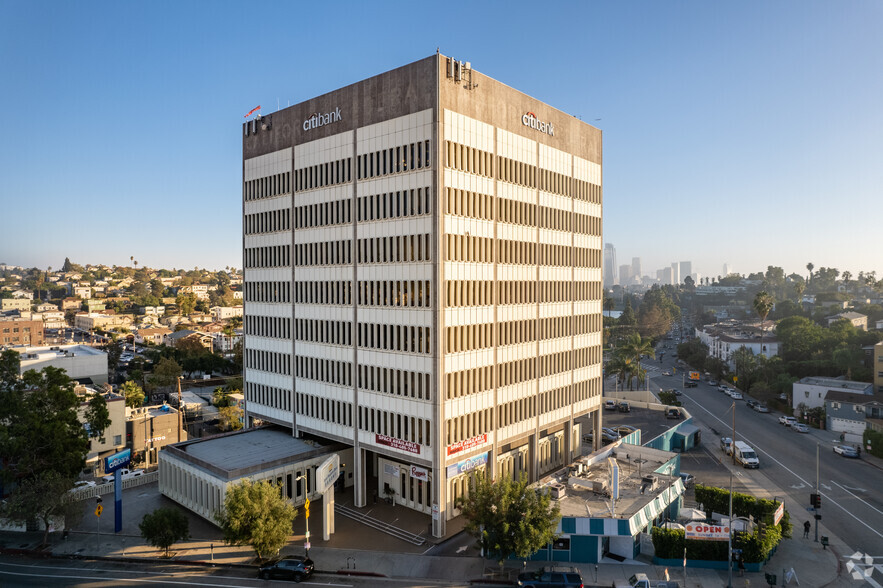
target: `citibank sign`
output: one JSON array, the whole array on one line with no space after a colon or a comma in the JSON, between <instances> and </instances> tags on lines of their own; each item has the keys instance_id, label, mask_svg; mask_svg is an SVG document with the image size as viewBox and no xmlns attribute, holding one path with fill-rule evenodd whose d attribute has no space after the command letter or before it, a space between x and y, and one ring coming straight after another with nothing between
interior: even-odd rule
<instances>
[{"instance_id":1,"label":"citibank sign","mask_svg":"<svg viewBox=\"0 0 883 588\"><path fill-rule=\"evenodd\" d=\"M551 123L539 121L533 112L528 112L522 116L522 121L523 125L554 137L554 129Z\"/></svg>"},{"instance_id":2,"label":"citibank sign","mask_svg":"<svg viewBox=\"0 0 883 588\"><path fill-rule=\"evenodd\" d=\"M342 120L342 117L339 108L334 109L336 110L326 113L317 113L307 119L303 123L303 130L306 131L313 129Z\"/></svg>"}]
</instances>

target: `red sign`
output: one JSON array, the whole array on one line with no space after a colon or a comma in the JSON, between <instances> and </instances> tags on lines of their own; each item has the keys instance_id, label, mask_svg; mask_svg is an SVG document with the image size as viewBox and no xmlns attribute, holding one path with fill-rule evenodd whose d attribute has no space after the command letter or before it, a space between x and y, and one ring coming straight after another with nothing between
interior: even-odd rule
<instances>
[{"instance_id":1,"label":"red sign","mask_svg":"<svg viewBox=\"0 0 883 588\"><path fill-rule=\"evenodd\" d=\"M386 446L420 455L420 445L414 442L406 441L380 434L375 434L375 441L377 444Z\"/></svg>"},{"instance_id":2,"label":"red sign","mask_svg":"<svg viewBox=\"0 0 883 588\"><path fill-rule=\"evenodd\" d=\"M420 480L424 481L428 481L429 471L426 469L418 466L412 465L410 467L410 477Z\"/></svg>"},{"instance_id":3,"label":"red sign","mask_svg":"<svg viewBox=\"0 0 883 588\"><path fill-rule=\"evenodd\" d=\"M462 451L467 450L487 442L487 433L455 443L447 447L447 455L450 456Z\"/></svg>"},{"instance_id":4,"label":"red sign","mask_svg":"<svg viewBox=\"0 0 883 588\"><path fill-rule=\"evenodd\" d=\"M685 539L699 539L725 541L729 539L730 530L729 526L719 525L712 525L701 523L689 523L685 525Z\"/></svg>"},{"instance_id":5,"label":"red sign","mask_svg":"<svg viewBox=\"0 0 883 588\"><path fill-rule=\"evenodd\" d=\"M783 517L784 511L784 503L780 502L775 512L774 517L774 525L776 525L780 522Z\"/></svg>"}]
</instances>

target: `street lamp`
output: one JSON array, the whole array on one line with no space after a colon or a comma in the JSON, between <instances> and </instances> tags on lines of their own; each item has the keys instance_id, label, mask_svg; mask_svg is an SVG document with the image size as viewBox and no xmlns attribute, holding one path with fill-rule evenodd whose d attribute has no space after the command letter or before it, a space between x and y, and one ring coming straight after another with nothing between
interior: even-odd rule
<instances>
[{"instance_id":1,"label":"street lamp","mask_svg":"<svg viewBox=\"0 0 883 588\"><path fill-rule=\"evenodd\" d=\"M305 513L305 552L306 558L309 558L310 541L309 522L309 510L310 502L308 494L308 489L305 482L304 487L306 498L304 505ZM305 479L304 475L300 475L295 478L295 482Z\"/></svg>"}]
</instances>

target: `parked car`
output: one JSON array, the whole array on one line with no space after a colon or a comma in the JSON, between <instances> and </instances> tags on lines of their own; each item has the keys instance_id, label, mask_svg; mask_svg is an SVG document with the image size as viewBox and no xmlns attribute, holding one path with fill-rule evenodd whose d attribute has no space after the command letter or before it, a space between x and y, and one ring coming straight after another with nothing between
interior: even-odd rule
<instances>
[{"instance_id":1,"label":"parked car","mask_svg":"<svg viewBox=\"0 0 883 588\"><path fill-rule=\"evenodd\" d=\"M539 588L543 587L568 588L582 588L583 584L583 580L577 568L566 566L546 566L536 571L530 572L525 572L518 575L517 580L517 586L527 588L532 587Z\"/></svg>"},{"instance_id":2,"label":"parked car","mask_svg":"<svg viewBox=\"0 0 883 588\"><path fill-rule=\"evenodd\" d=\"M314 568L314 564L311 559L300 556L288 556L275 560L259 568L259 578L264 579L288 579L299 582L312 576Z\"/></svg>"},{"instance_id":3,"label":"parked car","mask_svg":"<svg viewBox=\"0 0 883 588\"><path fill-rule=\"evenodd\" d=\"M74 486L68 492L73 493L79 490L90 487L95 487L96 483L93 481L82 480L75 482Z\"/></svg>"},{"instance_id":4,"label":"parked car","mask_svg":"<svg viewBox=\"0 0 883 588\"><path fill-rule=\"evenodd\" d=\"M665 371L661 374L664 376L672 376L672 373L669 371Z\"/></svg>"},{"instance_id":5,"label":"parked car","mask_svg":"<svg viewBox=\"0 0 883 588\"><path fill-rule=\"evenodd\" d=\"M784 415L780 417L779 416L779 420L780 424L784 424L785 426L789 426L789 427L796 423L797 423L797 419L795 417L791 416Z\"/></svg>"},{"instance_id":6,"label":"parked car","mask_svg":"<svg viewBox=\"0 0 883 588\"><path fill-rule=\"evenodd\" d=\"M685 389L686 388L694 388L698 386L698 382L694 380L687 380L684 384Z\"/></svg>"},{"instance_id":7,"label":"parked car","mask_svg":"<svg viewBox=\"0 0 883 588\"><path fill-rule=\"evenodd\" d=\"M630 412L630 403L627 401L621 401L618 406L619 413L620 412L626 412L626 413Z\"/></svg>"},{"instance_id":8,"label":"parked car","mask_svg":"<svg viewBox=\"0 0 883 588\"><path fill-rule=\"evenodd\" d=\"M626 425L619 425L613 428L621 437L625 437L633 433L638 430L637 428L632 426Z\"/></svg>"},{"instance_id":9,"label":"parked car","mask_svg":"<svg viewBox=\"0 0 883 588\"><path fill-rule=\"evenodd\" d=\"M746 404L749 408L753 408L752 409L760 403L754 399L750 399L746 401Z\"/></svg>"},{"instance_id":10,"label":"parked car","mask_svg":"<svg viewBox=\"0 0 883 588\"><path fill-rule=\"evenodd\" d=\"M684 485L687 488L692 487L695 483L695 479L693 475L685 472L681 472L680 475Z\"/></svg>"},{"instance_id":11,"label":"parked car","mask_svg":"<svg viewBox=\"0 0 883 588\"><path fill-rule=\"evenodd\" d=\"M620 437L619 432L611 428L604 427L602 430L602 444L608 444L617 441ZM591 429L583 435L583 443L593 443L594 434Z\"/></svg>"},{"instance_id":12,"label":"parked car","mask_svg":"<svg viewBox=\"0 0 883 588\"><path fill-rule=\"evenodd\" d=\"M859 453L855 447L847 445L836 445L833 449L834 453L836 453L844 457L849 458L859 458Z\"/></svg>"},{"instance_id":13,"label":"parked car","mask_svg":"<svg viewBox=\"0 0 883 588\"><path fill-rule=\"evenodd\" d=\"M130 470L127 468L122 468L120 471L121 475L121 479L124 480L135 477L140 476L145 474L145 471L142 469ZM106 483L110 483L114 482L115 477L115 473L113 473L102 477L102 480Z\"/></svg>"},{"instance_id":14,"label":"parked car","mask_svg":"<svg viewBox=\"0 0 883 588\"><path fill-rule=\"evenodd\" d=\"M613 411L617 410L617 401L608 399L609 400L605 400L604 406L605 410L613 410Z\"/></svg>"},{"instance_id":15,"label":"parked car","mask_svg":"<svg viewBox=\"0 0 883 588\"><path fill-rule=\"evenodd\" d=\"M771 411L770 410L766 405L759 403L752 408L756 411L760 413L768 413Z\"/></svg>"},{"instance_id":16,"label":"parked car","mask_svg":"<svg viewBox=\"0 0 883 588\"><path fill-rule=\"evenodd\" d=\"M732 447L732 439L729 437L721 437L720 442L720 446L721 450L725 452L727 455L731 455Z\"/></svg>"},{"instance_id":17,"label":"parked car","mask_svg":"<svg viewBox=\"0 0 883 588\"><path fill-rule=\"evenodd\" d=\"M735 400L742 400L743 398L742 394L737 391L733 391L729 393L730 397Z\"/></svg>"},{"instance_id":18,"label":"parked car","mask_svg":"<svg viewBox=\"0 0 883 588\"><path fill-rule=\"evenodd\" d=\"M795 423L791 425L791 429L797 432L802 433L808 433L810 428L806 425L801 423Z\"/></svg>"},{"instance_id":19,"label":"parked car","mask_svg":"<svg viewBox=\"0 0 883 588\"><path fill-rule=\"evenodd\" d=\"M678 419L682 418L682 414L678 407L670 407L666 409L666 418L671 419Z\"/></svg>"}]
</instances>

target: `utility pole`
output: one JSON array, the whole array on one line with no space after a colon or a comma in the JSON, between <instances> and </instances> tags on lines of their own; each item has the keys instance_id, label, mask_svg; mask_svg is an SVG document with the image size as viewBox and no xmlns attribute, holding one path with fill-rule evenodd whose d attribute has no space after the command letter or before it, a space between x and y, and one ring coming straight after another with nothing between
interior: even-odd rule
<instances>
[{"instance_id":1,"label":"utility pole","mask_svg":"<svg viewBox=\"0 0 883 588\"><path fill-rule=\"evenodd\" d=\"M733 401L731 411L732 409L732 432L731 447L730 445L732 460L734 465L736 464L735 449L736 436L735 429L736 431L735 418L735 401Z\"/></svg>"},{"instance_id":2,"label":"utility pole","mask_svg":"<svg viewBox=\"0 0 883 588\"><path fill-rule=\"evenodd\" d=\"M733 552L732 541L733 529L732 525L733 491L733 475L731 471L730 476L729 499L728 549L728 581L727 588L733 588L732 583L732 576Z\"/></svg>"},{"instance_id":3,"label":"utility pole","mask_svg":"<svg viewBox=\"0 0 883 588\"><path fill-rule=\"evenodd\" d=\"M819 537L818 528L820 516L819 512L821 501L819 497L818 502L819 506L815 508L814 516L815 526L815 537L814 541L817 542L819 541ZM820 498L819 479L819 457L820 445L821 444L817 443L816 476L816 485L815 487L816 493Z\"/></svg>"},{"instance_id":4,"label":"utility pole","mask_svg":"<svg viewBox=\"0 0 883 588\"><path fill-rule=\"evenodd\" d=\"M181 382L182 376L179 376L177 380L178 407L178 425L177 442L180 443L181 442L182 430L183 423L182 422L182 413L183 409L181 389Z\"/></svg>"}]
</instances>

